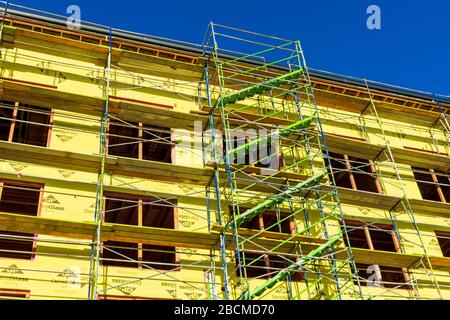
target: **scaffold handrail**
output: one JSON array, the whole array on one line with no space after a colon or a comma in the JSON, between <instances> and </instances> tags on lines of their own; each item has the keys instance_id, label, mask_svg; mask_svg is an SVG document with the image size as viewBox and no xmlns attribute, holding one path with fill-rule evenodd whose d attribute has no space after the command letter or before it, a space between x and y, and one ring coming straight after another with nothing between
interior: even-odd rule
<instances>
[{"instance_id":1,"label":"scaffold handrail","mask_svg":"<svg viewBox=\"0 0 450 320\"><path fill-rule=\"evenodd\" d=\"M220 107L224 107L230 104L234 104L238 101L244 100L251 97L271 90L275 87L279 87L283 85L289 84L300 77L303 71L304 70L297 70L290 73L284 74L272 79L266 81L260 84L256 84L254 85L229 94L225 95L218 100L216 104Z\"/></svg>"}]
</instances>

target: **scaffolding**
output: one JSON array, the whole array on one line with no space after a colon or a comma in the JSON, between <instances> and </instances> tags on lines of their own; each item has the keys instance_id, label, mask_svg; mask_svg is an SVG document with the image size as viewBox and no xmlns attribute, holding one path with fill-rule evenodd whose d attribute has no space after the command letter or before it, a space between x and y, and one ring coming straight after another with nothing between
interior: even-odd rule
<instances>
[{"instance_id":1,"label":"scaffolding","mask_svg":"<svg viewBox=\"0 0 450 320\"><path fill-rule=\"evenodd\" d=\"M1 1L1 120L2 127L0 147L5 169L0 178L0 191L38 194L45 215L35 216L0 210L0 240L28 245L23 247L0 249L0 255L31 255L38 260L22 265L1 258L2 279L21 279L21 273L51 286L74 277L79 289L63 293L81 299L102 299L109 295L150 297L148 292L156 289L163 298L216 299L441 299L448 297L450 258L440 256L430 243L437 240L443 249L450 236L448 228L436 219L448 218L450 200L448 98L411 91L410 95L385 92L399 89L371 82L345 78L345 83L310 75L300 43L211 23L201 46L119 30L86 22L80 32L65 28L65 18ZM142 149L152 143L172 151L182 145L183 129L200 141L199 145L183 148L183 154L204 160L194 166L145 157ZM142 220L148 207L164 210L190 217L180 228L145 226ZM54 212L61 198L88 205L81 221L79 216L58 217ZM120 210L107 205L120 200L124 209L135 210L138 219L135 225L114 220ZM87 266L75 275L68 267L61 271L51 258ZM189 105L182 110L155 100L160 95ZM83 150L62 144L76 135L83 137ZM379 248L378 233L390 236L393 249ZM26 127L41 128L42 140L29 139ZM145 260L153 254L172 254L174 261ZM359 231L366 235L368 247L352 245ZM117 268L121 265L136 266L136 274ZM136 197L128 199L117 197L117 193L131 193ZM147 291L137 288L137 283L148 283ZM46 22L36 21L37 17L53 19ZM72 89L78 81L84 89ZM408 138L402 146L399 142L403 135ZM133 138L122 132L137 132ZM50 139L59 136L60 145ZM122 155L136 151L136 157ZM373 282L367 265L376 277ZM418 185L422 197L413 189ZM63 50L71 45L78 50ZM185 45L197 53L185 51Z\"/></svg>"},{"instance_id":2,"label":"scaffolding","mask_svg":"<svg viewBox=\"0 0 450 320\"><path fill-rule=\"evenodd\" d=\"M400 192L401 200L393 207L389 211L389 213L395 236L398 240L397 252L401 253L405 253L404 242L409 241L404 239L398 229L398 225L399 215L406 214L407 218L410 222L413 229L416 233L419 241L413 244L420 247L426 260L421 262L426 275L430 280L432 285L435 289L440 299L443 299L438 283L435 278L431 262L430 263L425 243L418 228L408 196L401 175L400 171L397 165L391 150L390 142L385 133L382 119L379 117L376 106L372 98L372 94L366 82L366 87L369 95L370 103L368 110L366 110L361 115L363 123L364 121L364 115L370 110L375 118L380 130L382 134L383 141L385 144L383 150L375 160L378 166L383 165L387 165L393 169L395 179L397 179ZM420 299L420 294L416 277L413 272L411 274L407 268L402 268L406 282L410 282L412 290L407 291L411 298Z\"/></svg>"},{"instance_id":3,"label":"scaffolding","mask_svg":"<svg viewBox=\"0 0 450 320\"><path fill-rule=\"evenodd\" d=\"M85 120L78 115L64 114L58 115L60 123L75 121L85 121L94 127L99 129L98 133L84 128L74 131L88 135L88 139L99 137L99 150L92 165L92 172L97 174L95 205L92 210L95 223L81 226L86 231L87 235L71 234L75 238L88 239L92 237L92 241L69 242L72 244L90 248L90 254L81 258L89 262L89 272L79 274L80 285L87 288L87 299L99 299L115 289L125 293L133 284L144 281L167 282L168 291L171 297L176 297L177 287L170 283L180 283L191 289L194 297L202 296L218 299L218 294L214 291L216 277L198 277L194 280L180 278L176 271L183 269L203 270L207 268L215 274L220 268L214 264L215 257L214 250L208 255L201 252L205 247L214 249L215 237L205 233L196 245L183 245L181 239L174 241L178 246L175 252L177 256L186 255L195 261L189 263L177 262L170 266L134 258L133 249L130 254L122 254L121 247L106 245L111 226L105 223L105 217L117 214L117 210L106 210L104 202L112 199L104 194L105 182L112 179L119 181L121 177L113 178L114 169L108 160L111 156L107 149L126 144L138 146L142 149L141 144L153 142L174 146L174 142L157 136L152 130L129 121L125 121L110 113L110 99L120 90L125 91L145 88L158 90L177 94L185 99L190 99L188 95L184 95L172 89L173 85L123 69L114 62L112 57L115 51L125 45L120 37L114 37L113 33L119 32L108 27L82 22L84 27L90 27L107 34L104 38L94 33L84 34L85 38L78 39L90 43L97 41L99 50L104 58L104 67L100 68L69 64L63 61L36 58L15 52L14 58L21 61L26 60L43 66L41 71L47 74L82 77L98 84L102 93L98 100L102 107L98 109L100 116L98 121L87 115ZM127 189L152 197L150 201L129 202L126 209L136 209L142 216L142 206L156 205L170 207L174 210L183 210L206 222L206 209L200 210L194 207L172 203L180 195L145 190L133 187ZM18 26L38 32L50 34L61 31L60 37L71 36L76 32L55 29L51 26L39 29L28 19L17 21L9 16L16 10L23 10L33 14L40 13L64 23L65 17L40 12L21 6L6 4L2 14L2 29L11 29ZM39 111L17 102L12 105L4 102L1 107L12 112L1 119L15 123L24 123L57 130L75 130L70 126L52 123L48 124L16 119L16 113L27 112L34 114L44 114L53 119L53 114ZM108 276L112 281L122 279L120 283L112 286L110 282L105 282L105 270L103 266L106 261L124 262L155 272L149 276L137 276L121 277L113 274ZM112 144L111 137L128 138L122 135L109 133L111 121L119 122L122 127L139 130L140 136L126 143ZM151 240L145 241L145 236L131 238L131 234L124 236L125 241L139 243L139 247L161 243L163 238L168 243L180 236L176 233L164 238L157 229L147 228L156 234L150 235ZM59 240L37 239L33 236L13 236L3 235L2 238L13 239L20 241L38 243L42 242L64 244ZM182 196L204 199L206 195L198 191L188 191ZM9 52L2 48L2 66L11 63L8 58ZM42 233L59 237L64 236L64 232L46 230ZM180 83L176 86L190 90L195 88L188 83ZM106 251L115 254L115 259L101 257ZM181 55L172 57L176 60L185 61L191 57ZM42 45L39 50L52 50L51 46ZM162 249L144 249L143 252L158 252ZM82 198L81 194L67 193L66 195ZM61 256L79 259L81 257L65 254ZM45 191L45 196L55 196L51 191ZM50 224L54 223L54 229L58 229L57 222L50 220ZM30 272L44 272L44 270L29 269ZM40 256L33 249L29 254ZM201 150L191 150L191 152L201 154ZM120 82L119 78L125 77L127 81ZM186 232L180 238L189 238ZM148 177L150 173L144 173L142 177ZM208 245L203 245L200 241L207 241ZM14 253L21 253L16 250L8 250ZM46 272L59 274L49 269ZM111 181L105 186L111 188ZM17 187L4 187L9 190ZM7 142L13 142L11 137ZM14 220L14 214L9 218Z\"/></svg>"},{"instance_id":4,"label":"scaffolding","mask_svg":"<svg viewBox=\"0 0 450 320\"><path fill-rule=\"evenodd\" d=\"M345 233L346 227L337 191L332 182L328 191L320 187L326 173L323 159L329 156L321 126L320 119L302 50L298 41L291 41L210 23L204 44L206 89L208 106L210 135L207 139L214 145L213 160L208 162L216 169L222 167L227 171L227 179L220 181L215 172L213 180L218 208L228 212L228 218L222 225L222 232L232 230L235 267L229 275L231 289L239 299L251 299L264 296L267 290L284 283L291 299L300 299L306 291L308 298L341 299L345 296L355 297L361 296L350 247L343 248L336 245L342 238L341 225ZM318 248L308 253L303 252L306 243L298 242L289 255L276 254L272 259L281 259L281 267L270 267L269 255L276 252L277 247L261 247L257 250L249 250L248 245L256 235L272 229L282 232L282 225L289 221L290 235L285 241L290 241L299 236L309 236L311 242L324 243ZM249 270L257 266L265 272L257 278L268 279L256 288L251 288ZM259 218L260 231L249 237L240 232L241 227ZM276 211L276 221L265 227L261 222L264 213L270 210ZM291 280L300 269L307 287L301 289ZM290 69L289 73L280 75L273 67L284 65ZM264 190L265 196L255 194L253 190ZM298 216L304 218L304 226L297 223ZM230 46L218 47L221 39ZM239 46L246 48L246 54L238 51ZM336 251L346 252L336 259ZM295 122L286 126L286 120ZM226 147L223 155L222 140ZM258 266L262 260L265 266ZM324 253L329 259L323 258Z\"/></svg>"}]
</instances>

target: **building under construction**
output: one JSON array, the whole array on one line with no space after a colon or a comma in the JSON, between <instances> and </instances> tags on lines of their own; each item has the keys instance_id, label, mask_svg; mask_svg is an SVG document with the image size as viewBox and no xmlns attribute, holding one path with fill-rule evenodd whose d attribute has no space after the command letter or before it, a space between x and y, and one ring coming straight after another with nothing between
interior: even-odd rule
<instances>
[{"instance_id":1,"label":"building under construction","mask_svg":"<svg viewBox=\"0 0 450 320\"><path fill-rule=\"evenodd\" d=\"M450 299L450 124L450 98L314 70L308 70L300 43L210 23L202 43L197 45L130 32L85 22L78 29L68 26L65 17L2 2L0 32L0 297L7 299L159 299L224 300L283 299L287 300L330 299Z\"/></svg>"}]
</instances>

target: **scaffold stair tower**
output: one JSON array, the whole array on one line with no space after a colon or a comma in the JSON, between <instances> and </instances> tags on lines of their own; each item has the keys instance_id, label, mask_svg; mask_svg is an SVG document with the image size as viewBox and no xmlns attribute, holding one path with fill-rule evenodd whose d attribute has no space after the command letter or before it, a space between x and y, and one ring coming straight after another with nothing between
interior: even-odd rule
<instances>
[{"instance_id":1,"label":"scaffold stair tower","mask_svg":"<svg viewBox=\"0 0 450 320\"><path fill-rule=\"evenodd\" d=\"M228 293L228 284L234 298L244 300L269 297L274 288L286 289L291 299L353 299L362 297L351 248L343 246L343 233L347 232L331 166L327 168L325 158L329 157L304 57L299 42L286 40L210 23L204 42L204 54L206 61L204 76L207 106L202 103L201 107L209 111L209 126L212 135L207 137L214 146L214 186L219 219L210 223L222 224L221 214L226 217L223 226L223 235L230 230L233 237L234 248L221 247L222 251L232 251L223 262L223 266L235 266L234 270L228 270L228 279L223 284ZM253 238L240 233L241 228L245 228L256 219L260 219L260 232L267 230L286 233L282 226L289 222L290 237L273 247L261 246L259 250L249 249ZM283 244L299 235L311 236L322 245L311 250L307 243L297 242L289 254L278 251ZM276 221L264 226L263 215L268 211L276 213ZM250 274L250 269L263 268L266 274L254 276ZM219 180L218 168L225 168L227 179ZM302 285L292 279L300 272L304 277ZM223 157L217 142L223 140L226 147ZM218 48L219 39L223 40L228 49ZM278 262L277 267L271 267L270 259ZM252 50L250 54L241 52L241 48ZM248 134L258 130L258 135ZM264 191L264 196L254 191Z\"/></svg>"}]
</instances>

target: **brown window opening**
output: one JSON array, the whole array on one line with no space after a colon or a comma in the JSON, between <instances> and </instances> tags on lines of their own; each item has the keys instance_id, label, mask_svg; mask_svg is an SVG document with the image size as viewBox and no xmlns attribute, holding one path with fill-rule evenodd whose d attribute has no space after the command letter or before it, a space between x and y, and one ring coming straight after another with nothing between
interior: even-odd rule
<instances>
[{"instance_id":1,"label":"brown window opening","mask_svg":"<svg viewBox=\"0 0 450 320\"><path fill-rule=\"evenodd\" d=\"M33 184L11 181L0 181L0 212L11 213L32 216L38 216L42 199L42 185ZM28 233L8 231L0 231L0 257L31 260L34 256L35 243L34 239L35 235Z\"/></svg>"},{"instance_id":2,"label":"brown window opening","mask_svg":"<svg viewBox=\"0 0 450 320\"><path fill-rule=\"evenodd\" d=\"M336 185L343 188L349 188L349 189L381 193L383 192L380 181L379 181L373 161L350 156L344 154L340 154L329 152L330 159L330 163L326 157L325 160L325 164L329 171L329 163L332 166ZM329 172L330 180L331 178L331 172Z\"/></svg>"},{"instance_id":3,"label":"brown window opening","mask_svg":"<svg viewBox=\"0 0 450 320\"><path fill-rule=\"evenodd\" d=\"M440 246L442 253L444 257L450 257L450 232L442 232L436 231L435 233L437 237L439 246Z\"/></svg>"},{"instance_id":4,"label":"brown window opening","mask_svg":"<svg viewBox=\"0 0 450 320\"><path fill-rule=\"evenodd\" d=\"M0 297L9 298L21 298L25 299L30 297L30 290L10 289L6 289L0 288Z\"/></svg>"},{"instance_id":5,"label":"brown window opening","mask_svg":"<svg viewBox=\"0 0 450 320\"><path fill-rule=\"evenodd\" d=\"M352 247L373 250L393 252L400 252L397 235L390 225L378 224L374 224L368 225L364 223L356 221L346 221L347 232L344 236L345 245ZM373 278L369 279L373 273L379 271L380 283L386 288L412 289L407 283L409 280L409 276L405 268L401 268L386 266L371 265L360 263L356 263L357 272L360 279L361 286L368 286L370 281L374 280Z\"/></svg>"},{"instance_id":6,"label":"brown window opening","mask_svg":"<svg viewBox=\"0 0 450 320\"><path fill-rule=\"evenodd\" d=\"M276 275L277 273L291 264L295 257L291 256L285 256L285 259L279 255L273 255L250 252L246 252L240 255L241 263L246 266L245 271L248 278L270 278ZM239 228L244 228L249 229L290 234L295 234L295 221L288 213L273 211L265 211L265 212L254 218L241 224ZM291 281L303 281L304 279L303 271L297 271L291 277ZM248 209L240 207L240 212L243 213Z\"/></svg>"},{"instance_id":7,"label":"brown window opening","mask_svg":"<svg viewBox=\"0 0 450 320\"><path fill-rule=\"evenodd\" d=\"M448 176L444 173L439 172L432 169L425 169L416 167L412 167L413 173L422 197L422 199L447 203L450 202L450 181Z\"/></svg>"},{"instance_id":8,"label":"brown window opening","mask_svg":"<svg viewBox=\"0 0 450 320\"><path fill-rule=\"evenodd\" d=\"M112 223L121 224L172 229L176 229L176 201L147 197L105 192L105 208L104 221ZM138 268L144 264L152 268L164 270L172 270L177 268L178 260L176 253L175 247L116 241L105 241L102 253L102 265ZM138 262L127 261L130 258Z\"/></svg>"},{"instance_id":9,"label":"brown window opening","mask_svg":"<svg viewBox=\"0 0 450 320\"><path fill-rule=\"evenodd\" d=\"M51 113L50 109L34 106L21 104L17 102L3 101L0 107L0 140L47 147L50 135Z\"/></svg>"},{"instance_id":10,"label":"brown window opening","mask_svg":"<svg viewBox=\"0 0 450 320\"><path fill-rule=\"evenodd\" d=\"M130 122L126 124L119 122L111 122L108 127L108 154L117 156L168 163L172 163L172 155L171 128L153 126L141 123Z\"/></svg>"}]
</instances>

